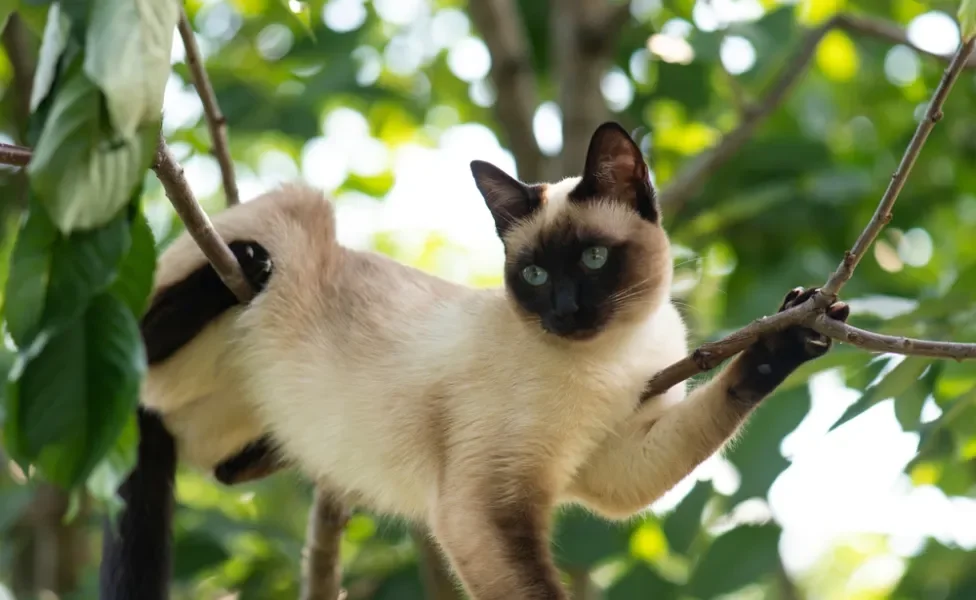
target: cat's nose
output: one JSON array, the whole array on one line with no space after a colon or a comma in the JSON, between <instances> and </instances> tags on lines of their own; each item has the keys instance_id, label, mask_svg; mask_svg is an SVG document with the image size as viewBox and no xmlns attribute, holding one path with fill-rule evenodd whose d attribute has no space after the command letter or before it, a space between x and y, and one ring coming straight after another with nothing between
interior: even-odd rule
<instances>
[{"instance_id":1,"label":"cat's nose","mask_svg":"<svg viewBox=\"0 0 976 600\"><path fill-rule=\"evenodd\" d=\"M575 286L570 282L557 282L554 290L553 307L553 315L557 317L563 317L575 314L579 309L577 302Z\"/></svg>"}]
</instances>

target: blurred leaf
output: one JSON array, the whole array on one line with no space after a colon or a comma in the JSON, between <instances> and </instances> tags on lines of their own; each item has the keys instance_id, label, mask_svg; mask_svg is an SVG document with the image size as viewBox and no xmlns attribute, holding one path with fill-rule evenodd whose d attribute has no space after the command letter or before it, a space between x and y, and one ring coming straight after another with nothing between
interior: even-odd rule
<instances>
[{"instance_id":1,"label":"blurred leaf","mask_svg":"<svg viewBox=\"0 0 976 600\"><path fill-rule=\"evenodd\" d=\"M230 556L226 549L217 541L211 537L197 531L191 531L176 537L173 548L173 578L178 579L191 579L199 574L199 572L211 569L227 560Z\"/></svg>"},{"instance_id":2,"label":"blurred leaf","mask_svg":"<svg viewBox=\"0 0 976 600\"><path fill-rule=\"evenodd\" d=\"M7 534L11 527L16 523L30 503L33 498L35 490L27 486L17 486L0 489L0 534L4 539L8 539Z\"/></svg>"},{"instance_id":3,"label":"blurred leaf","mask_svg":"<svg viewBox=\"0 0 976 600\"><path fill-rule=\"evenodd\" d=\"M625 552L629 542L630 530L620 525L604 520L577 506L567 507L557 518L553 540L553 549L557 564L562 568L591 567L613 555Z\"/></svg>"},{"instance_id":4,"label":"blurred leaf","mask_svg":"<svg viewBox=\"0 0 976 600\"><path fill-rule=\"evenodd\" d=\"M30 103L30 109L32 113L48 95L56 78L59 61L67 45L71 26L70 20L60 7L60 3L53 3L51 7L47 12L47 19L44 27L43 38L34 77Z\"/></svg>"},{"instance_id":5,"label":"blurred leaf","mask_svg":"<svg viewBox=\"0 0 976 600\"><path fill-rule=\"evenodd\" d=\"M678 597L678 587L673 583L665 579L647 565L641 562L637 562L630 567L627 573L613 583L606 592L606 600L633 600L644 599L665 600Z\"/></svg>"},{"instance_id":6,"label":"blurred leaf","mask_svg":"<svg viewBox=\"0 0 976 600\"><path fill-rule=\"evenodd\" d=\"M976 35L976 0L962 0L957 14L962 34L963 42L967 41Z\"/></svg>"},{"instance_id":7,"label":"blurred leaf","mask_svg":"<svg viewBox=\"0 0 976 600\"><path fill-rule=\"evenodd\" d=\"M134 136L120 136L112 132L102 115L102 97L98 89L75 67L62 87L56 91L56 97L45 122L32 160L28 167L32 188L58 228L65 234L77 229L89 229L103 225L115 218L128 201L149 165L158 140L158 123L143 126Z\"/></svg>"},{"instance_id":8,"label":"blurred leaf","mask_svg":"<svg viewBox=\"0 0 976 600\"><path fill-rule=\"evenodd\" d=\"M180 13L180 3L170 0L92 0L86 44L84 71L99 86L104 94L111 119L117 131L125 138L134 137L139 126L158 122L163 104L163 93L170 71L170 58L173 36Z\"/></svg>"},{"instance_id":9,"label":"blurred leaf","mask_svg":"<svg viewBox=\"0 0 976 600\"><path fill-rule=\"evenodd\" d=\"M781 530L774 523L760 526L744 525L725 533L714 541L694 570L685 591L699 598L706 599L733 592L746 585L756 583L776 572L779 564L778 542Z\"/></svg>"},{"instance_id":10,"label":"blurred leaf","mask_svg":"<svg viewBox=\"0 0 976 600\"><path fill-rule=\"evenodd\" d=\"M769 488L782 471L789 466L789 462L782 456L779 449L780 441L797 427L810 409L809 390L804 387L775 393L760 404L744 427L744 432L725 455L738 469L741 476L740 487L729 501L733 504L754 497L765 498Z\"/></svg>"},{"instance_id":11,"label":"blurred leaf","mask_svg":"<svg viewBox=\"0 0 976 600\"><path fill-rule=\"evenodd\" d=\"M877 384L867 389L863 395L845 411L843 415L831 426L832 431L885 399L899 396L915 383L929 365L933 362L932 358L915 356L905 358L895 367Z\"/></svg>"},{"instance_id":12,"label":"blurred leaf","mask_svg":"<svg viewBox=\"0 0 976 600\"><path fill-rule=\"evenodd\" d=\"M396 571L386 578L371 596L371 600L425 600L425 594L422 580L416 565Z\"/></svg>"},{"instance_id":13,"label":"blurred leaf","mask_svg":"<svg viewBox=\"0 0 976 600\"><path fill-rule=\"evenodd\" d=\"M51 481L65 487L72 487L83 481L116 440L137 403L139 386L146 367L143 345L135 319L123 303L111 295L104 293L95 297L82 317L51 338L38 355L29 361L16 383L16 392L11 399L14 406L5 425L6 439L17 441L13 450L19 460L36 462L42 473Z\"/></svg>"},{"instance_id":14,"label":"blurred leaf","mask_svg":"<svg viewBox=\"0 0 976 600\"><path fill-rule=\"evenodd\" d=\"M713 491L711 482L705 481L698 481L693 488L670 514L665 518L663 528L671 548L678 552L686 554L691 547L694 540L702 531L702 520L704 509Z\"/></svg>"}]
</instances>

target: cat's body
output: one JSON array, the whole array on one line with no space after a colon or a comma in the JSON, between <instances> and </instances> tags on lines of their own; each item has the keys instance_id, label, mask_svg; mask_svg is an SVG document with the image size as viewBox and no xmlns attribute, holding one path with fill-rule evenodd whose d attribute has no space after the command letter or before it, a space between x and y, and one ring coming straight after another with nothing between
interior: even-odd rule
<instances>
[{"instance_id":1,"label":"cat's body","mask_svg":"<svg viewBox=\"0 0 976 600\"><path fill-rule=\"evenodd\" d=\"M669 299L671 258L643 161L633 143L617 126L604 126L594 135L583 176L550 185L524 186L483 162L471 166L506 247L506 288L480 291L447 282L374 254L353 251L336 244L333 211L321 194L300 186L286 187L215 216L214 225L252 274L270 256L262 292L246 307L232 307L233 299L207 300L215 276L189 237L179 238L160 260L154 305L142 326L152 367L143 389L143 420L159 414L184 460L210 471L261 437L273 439L284 459L348 502L427 523L469 592L475 599L565 599L549 555L547 526L554 506L577 501L608 517L629 517L655 500L732 437L753 407L799 364L827 350L801 329L784 332L747 351L708 383L687 394L683 383L641 405L639 399L649 377L687 353L685 325ZM117 562L125 563L121 545L136 538L140 524L124 515L121 543L108 546ZM144 503L136 484L127 484L122 497ZM147 443L140 453L140 463L155 456ZM157 592L139 590L141 599Z\"/></svg>"}]
</instances>

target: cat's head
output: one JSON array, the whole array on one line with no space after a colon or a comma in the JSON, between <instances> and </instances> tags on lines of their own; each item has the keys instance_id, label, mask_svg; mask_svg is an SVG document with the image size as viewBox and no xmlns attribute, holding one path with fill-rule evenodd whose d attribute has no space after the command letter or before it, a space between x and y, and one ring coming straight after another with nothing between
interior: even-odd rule
<instances>
[{"instance_id":1,"label":"cat's head","mask_svg":"<svg viewBox=\"0 0 976 600\"><path fill-rule=\"evenodd\" d=\"M641 152L628 133L617 123L605 123L596 130L591 139L582 175L551 184L523 184L487 162L473 161L471 167L477 187L483 196L505 248L505 283L509 297L522 317L553 335L572 340L588 340L616 324L627 325L646 316L666 297L671 278L671 261L668 239L661 226L659 208Z\"/></svg>"}]
</instances>

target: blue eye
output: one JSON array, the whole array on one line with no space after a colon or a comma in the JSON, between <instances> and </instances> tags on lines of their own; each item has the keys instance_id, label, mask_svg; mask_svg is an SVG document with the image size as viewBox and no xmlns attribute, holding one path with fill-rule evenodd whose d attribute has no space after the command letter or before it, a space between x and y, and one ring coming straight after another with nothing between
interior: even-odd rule
<instances>
[{"instance_id":1,"label":"blue eye","mask_svg":"<svg viewBox=\"0 0 976 600\"><path fill-rule=\"evenodd\" d=\"M601 246L596 246L585 249L582 255L581 261L586 268L594 270L599 269L606 264L608 257L608 248Z\"/></svg>"},{"instance_id":2,"label":"blue eye","mask_svg":"<svg viewBox=\"0 0 976 600\"><path fill-rule=\"evenodd\" d=\"M530 285L535 286L542 286L548 279L548 275L547 271L536 265L530 265L522 269L521 274L522 278Z\"/></svg>"}]
</instances>

